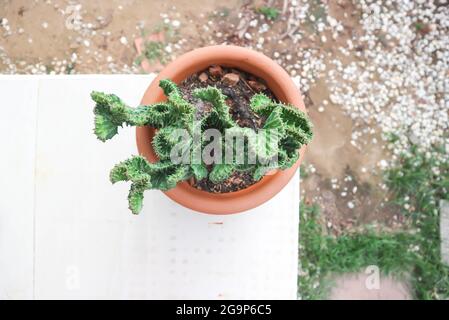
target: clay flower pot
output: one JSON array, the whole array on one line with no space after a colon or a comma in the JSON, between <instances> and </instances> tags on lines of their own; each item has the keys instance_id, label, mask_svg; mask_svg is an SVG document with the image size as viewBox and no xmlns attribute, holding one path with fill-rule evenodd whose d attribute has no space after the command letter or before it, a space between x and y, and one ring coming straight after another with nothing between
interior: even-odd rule
<instances>
[{"instance_id":1,"label":"clay flower pot","mask_svg":"<svg viewBox=\"0 0 449 320\"><path fill-rule=\"evenodd\" d=\"M183 55L165 67L159 75L155 78L146 91L140 103L146 105L166 100L163 92L158 85L161 79L170 79L178 84L191 75L205 69L211 65L218 65L237 68L264 79L271 90L280 101L293 105L305 112L305 107L299 91L285 70L272 60L264 55L255 51L241 47L220 45L201 48L194 50ZM169 198L182 205L193 210L209 214L230 214L237 213L254 208L271 199L288 183L295 173L304 155L305 145L300 149L300 156L295 165L286 170L279 170L264 177L258 182L242 190L229 193L211 193L194 188L187 182L181 182L174 189L164 192ZM139 153L152 163L158 160L152 146L151 142L156 131L149 127L138 127L136 133L137 146Z\"/></svg>"}]
</instances>

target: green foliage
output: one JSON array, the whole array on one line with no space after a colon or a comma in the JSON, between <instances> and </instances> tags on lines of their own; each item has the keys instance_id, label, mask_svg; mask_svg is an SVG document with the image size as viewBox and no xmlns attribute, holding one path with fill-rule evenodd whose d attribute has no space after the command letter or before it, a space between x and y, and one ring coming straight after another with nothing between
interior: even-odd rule
<instances>
[{"instance_id":1,"label":"green foliage","mask_svg":"<svg viewBox=\"0 0 449 320\"><path fill-rule=\"evenodd\" d=\"M94 110L95 116L95 126L94 131L97 137L103 142L112 138L118 133L118 126L122 127L124 124L134 126L139 126L150 125L158 129L164 123L169 123L179 121L174 111L174 106L162 103L151 106L140 106L136 108L131 108L122 102L121 99L113 94L106 94L98 92L92 92L91 97L97 103Z\"/></svg>"},{"instance_id":2,"label":"green foliage","mask_svg":"<svg viewBox=\"0 0 449 320\"><path fill-rule=\"evenodd\" d=\"M278 9L273 7L262 6L262 7L257 8L257 10L256 11L265 16L267 19L272 20L276 20L278 17L280 13Z\"/></svg>"},{"instance_id":3,"label":"green foliage","mask_svg":"<svg viewBox=\"0 0 449 320\"><path fill-rule=\"evenodd\" d=\"M165 95L168 96L173 93L173 94L180 95L180 92L177 86L171 81L167 79L164 79L160 81L159 85L162 89Z\"/></svg>"},{"instance_id":4,"label":"green foliage","mask_svg":"<svg viewBox=\"0 0 449 320\"><path fill-rule=\"evenodd\" d=\"M419 232L416 243L419 248L419 259L416 263L413 272L414 276L413 280L417 297L421 299L449 299L449 267L444 265L441 260L440 246L439 215L439 200L449 200L449 163L445 150L436 147L432 155L420 152L416 146L412 146L409 153L402 155L399 166L387 171L386 175L387 183L395 195L395 203L404 208L405 204L414 210L404 210L404 214L409 215L413 220L414 225Z\"/></svg>"},{"instance_id":5,"label":"green foliage","mask_svg":"<svg viewBox=\"0 0 449 320\"><path fill-rule=\"evenodd\" d=\"M160 161L156 163L150 163L144 158L140 156L135 156L118 164L111 170L110 177L111 182L114 183L121 181L129 181L132 183L130 192L128 197L130 210L135 214L139 213L142 207L143 193L146 190L151 189L168 190L176 186L178 182L189 178L193 175L188 165L178 164L174 164L170 161Z\"/></svg>"},{"instance_id":6,"label":"green foliage","mask_svg":"<svg viewBox=\"0 0 449 320\"><path fill-rule=\"evenodd\" d=\"M230 164L215 164L209 176L210 181L214 183L218 183L223 181L227 179L232 173L235 170L234 165Z\"/></svg>"},{"instance_id":7,"label":"green foliage","mask_svg":"<svg viewBox=\"0 0 449 320\"><path fill-rule=\"evenodd\" d=\"M157 41L149 40L144 43L144 46L142 54L137 57L135 61L136 64L140 64L144 59L147 59L150 63L160 62L164 65L167 61L166 60L165 45L162 41Z\"/></svg>"},{"instance_id":8,"label":"green foliage","mask_svg":"<svg viewBox=\"0 0 449 320\"><path fill-rule=\"evenodd\" d=\"M418 151L416 147L412 147L409 154L402 156L398 166L387 170L385 179L394 195L394 203L401 206L404 215L410 216L413 221L412 230L392 233L378 232L368 229L361 233L347 233L336 238L326 235L321 222L318 207L301 203L300 245L299 249L301 273L298 279L301 298L306 299L326 298L328 278L333 274L363 271L368 265L377 265L382 272L396 275L409 274L413 285L415 299L449 299L449 268L441 262L440 249L438 203L440 199L449 199L449 163L445 160L428 157ZM406 202L412 210L403 208Z\"/></svg>"},{"instance_id":9,"label":"green foliage","mask_svg":"<svg viewBox=\"0 0 449 320\"><path fill-rule=\"evenodd\" d=\"M194 90L193 96L206 102L210 102L213 106L212 111L205 117L204 122L214 124L210 127L215 127L223 130L228 128L235 127L236 123L232 119L229 112L229 108L225 101L226 97L220 90L214 87L203 88ZM213 120L209 122L208 121L209 118L213 118Z\"/></svg>"},{"instance_id":10,"label":"green foliage","mask_svg":"<svg viewBox=\"0 0 449 320\"><path fill-rule=\"evenodd\" d=\"M263 139L256 138L256 133L253 129L239 127L231 116L229 108L225 101L227 97L218 88L210 87L193 90L192 94L195 98L211 104L212 108L203 114L197 115L197 108L183 98L178 87L171 80L161 80L159 84L167 97L167 101L151 105L131 108L115 95L93 92L92 98L96 104L94 111L95 115L95 135L102 141L109 140L118 133L118 128L124 125L137 126L148 126L158 129L151 143L159 159L158 163L150 163L142 157L134 157L115 166L111 172L111 179L113 183L120 181L130 181L129 206L133 214L141 211L144 191L150 189L168 190L175 187L178 182L192 178L199 180L207 178L215 184L224 181L236 171L250 172L255 180L260 180L269 170L290 168L299 158L299 148L310 141L312 136L312 127L306 115L295 107L274 102L262 94L255 95L250 102L251 110L266 120L260 134L264 133ZM203 136L204 130L213 128L220 131L223 140L219 146L224 156L226 150L231 150L234 158L226 163L216 163L209 170L201 159L195 161L195 152L201 155L206 142ZM237 143L226 143L228 134L244 138L244 150L237 150ZM173 152L182 158L190 161L179 163L172 162ZM199 132L200 143L195 143L194 136ZM183 129L187 135L179 135L178 129ZM253 155L256 162L249 162L250 155ZM243 157L243 164L239 161Z\"/></svg>"},{"instance_id":11,"label":"green foliage","mask_svg":"<svg viewBox=\"0 0 449 320\"><path fill-rule=\"evenodd\" d=\"M177 41L178 37L177 33L170 24L164 23L159 23L149 30L141 30L141 36L144 41L143 43L142 52L135 60L135 64L140 65L144 59L153 64L158 62L164 65L169 61L170 56L165 49L168 43L173 43ZM149 40L149 35L156 36L156 40Z\"/></svg>"},{"instance_id":12,"label":"green foliage","mask_svg":"<svg viewBox=\"0 0 449 320\"><path fill-rule=\"evenodd\" d=\"M192 164L191 167L194 176L197 180L201 180L207 178L208 174L208 172L206 166L203 164Z\"/></svg>"},{"instance_id":13,"label":"green foliage","mask_svg":"<svg viewBox=\"0 0 449 320\"><path fill-rule=\"evenodd\" d=\"M300 259L301 274L298 279L300 299L325 299L328 293L330 282L329 276L349 272L361 272L368 266L375 265L384 273L395 273L399 275L407 271L407 266L411 265L416 258L415 254L409 250L414 237L404 233L393 234L383 233L378 234L373 231L368 230L363 233L347 233L336 238L326 234L320 222L320 212L317 206L305 205L302 201L300 211L300 247L299 251Z\"/></svg>"}]
</instances>

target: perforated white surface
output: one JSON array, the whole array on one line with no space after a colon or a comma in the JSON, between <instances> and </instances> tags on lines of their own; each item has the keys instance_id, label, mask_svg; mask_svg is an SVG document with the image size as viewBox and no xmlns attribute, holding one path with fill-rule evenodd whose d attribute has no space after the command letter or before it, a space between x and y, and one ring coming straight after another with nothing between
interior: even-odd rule
<instances>
[{"instance_id":1,"label":"perforated white surface","mask_svg":"<svg viewBox=\"0 0 449 320\"><path fill-rule=\"evenodd\" d=\"M111 185L108 180L109 169L117 162L137 153L134 128L124 128L117 137L105 144L98 141L92 133L93 120L90 90L97 90L116 93L131 105L136 105L154 76L125 76L15 77L0 77L0 92L10 120L1 122L0 133L2 152L0 167L7 168L0 183L0 298L159 298L256 299L261 298L296 299L298 214L299 206L299 175L295 176L283 191L266 204L245 213L228 216L212 216L197 213L184 208L173 202L158 191L146 191L144 211L138 216L132 216L127 209L127 184Z\"/></svg>"}]
</instances>

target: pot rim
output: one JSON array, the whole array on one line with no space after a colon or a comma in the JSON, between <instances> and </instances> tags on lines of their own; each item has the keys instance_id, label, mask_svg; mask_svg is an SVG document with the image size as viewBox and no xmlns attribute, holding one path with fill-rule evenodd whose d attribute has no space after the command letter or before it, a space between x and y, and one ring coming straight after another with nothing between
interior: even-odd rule
<instances>
[{"instance_id":1,"label":"pot rim","mask_svg":"<svg viewBox=\"0 0 449 320\"><path fill-rule=\"evenodd\" d=\"M163 92L159 85L159 81L163 79L169 79L178 84L192 74L205 69L211 65L219 65L238 68L265 80L268 87L280 101L290 104L305 112L306 110L299 90L285 70L271 59L261 53L241 47L226 45L218 45L196 49L181 56L166 66L152 82L146 91L141 101L142 106L165 100ZM185 181L181 182L174 188L163 192L172 200L192 210L209 214L218 214L222 215L239 213L256 207L269 200L282 190L296 172L301 162L305 152L306 146L302 146L300 150L300 156L298 160L291 168L284 170L277 170L271 175L264 176L261 180L245 189L229 193L211 193L194 188ZM136 140L139 153L153 163L158 160L151 143L155 130L149 127L136 127Z\"/></svg>"}]
</instances>

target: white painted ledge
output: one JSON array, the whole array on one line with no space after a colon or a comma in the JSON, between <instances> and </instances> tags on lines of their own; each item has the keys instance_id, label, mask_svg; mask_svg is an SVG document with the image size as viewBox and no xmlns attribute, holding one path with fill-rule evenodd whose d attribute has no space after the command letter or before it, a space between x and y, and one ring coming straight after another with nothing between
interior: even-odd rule
<instances>
[{"instance_id":1,"label":"white painted ledge","mask_svg":"<svg viewBox=\"0 0 449 320\"><path fill-rule=\"evenodd\" d=\"M0 186L0 299L50 299L119 299L123 298L176 299L295 299L297 291L297 269L299 197L299 174L295 175L291 182L274 198L258 208L241 214L228 216L212 216L197 213L179 206L157 191L146 191L143 212L138 216L131 215L127 208L128 184L110 185L107 174L114 164L136 153L134 128L125 128L112 140L103 144L96 139L92 132L93 124L92 104L89 93L94 90L116 93L131 105L137 105L152 79L152 75L93 76L0 76L0 92L3 115L0 133L2 179Z\"/></svg>"}]
</instances>

